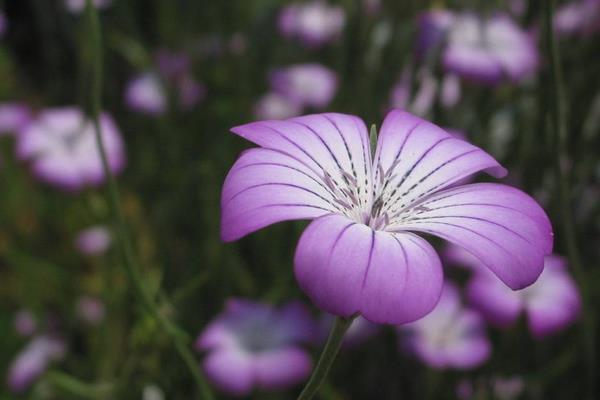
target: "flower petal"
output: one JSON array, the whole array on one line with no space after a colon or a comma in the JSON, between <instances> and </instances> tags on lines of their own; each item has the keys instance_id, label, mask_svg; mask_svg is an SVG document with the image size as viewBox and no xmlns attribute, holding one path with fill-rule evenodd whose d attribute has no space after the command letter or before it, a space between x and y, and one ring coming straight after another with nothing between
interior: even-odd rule
<instances>
[{"instance_id":1,"label":"flower petal","mask_svg":"<svg viewBox=\"0 0 600 400\"><path fill-rule=\"evenodd\" d=\"M365 125L359 118L341 114L320 114L296 118L285 121L268 121L256 122L233 128L233 132L264 147L246 151L238 160L227 177L224 185L222 199L222 239L230 242L270 224L284 220L313 218L329 213L344 213L352 209L354 205L371 204L371 173L367 134Z\"/></svg>"},{"instance_id":2,"label":"flower petal","mask_svg":"<svg viewBox=\"0 0 600 400\"><path fill-rule=\"evenodd\" d=\"M503 177L507 172L493 158L482 150L426 121L401 110L394 110L387 115L380 132L373 168L377 196L383 202L383 210L388 212L390 219L405 207L429 194L449 186L456 182L477 172L484 170L496 177Z\"/></svg>"},{"instance_id":3,"label":"flower petal","mask_svg":"<svg viewBox=\"0 0 600 400\"><path fill-rule=\"evenodd\" d=\"M419 231L439 236L466 249L478 258L512 289L520 289L533 283L542 271L544 262L544 256L551 252L553 243L553 234L549 219L542 208L530 197L521 191L504 185L481 183L461 186L442 191L413 206L403 214L402 220L396 224L397 229Z\"/></svg>"},{"instance_id":4,"label":"flower petal","mask_svg":"<svg viewBox=\"0 0 600 400\"><path fill-rule=\"evenodd\" d=\"M462 306L458 289L453 284L445 283L440 300L434 310L422 319L401 327L401 331L406 333L404 344L425 363L434 368L444 368L448 367L461 368L472 368L484 362L489 356L491 347L485 332L483 320L477 313Z\"/></svg>"},{"instance_id":5,"label":"flower petal","mask_svg":"<svg viewBox=\"0 0 600 400\"><path fill-rule=\"evenodd\" d=\"M512 290L501 282L490 272L481 266L483 268L474 269L474 274L468 283L466 288L467 296L471 305L479 311L486 319L490 323L495 326L504 327L510 325L518 318L524 307L523 300L520 292Z\"/></svg>"},{"instance_id":6,"label":"flower petal","mask_svg":"<svg viewBox=\"0 0 600 400\"><path fill-rule=\"evenodd\" d=\"M319 308L336 315L347 317L358 313L371 322L400 324L415 320L428 313L435 305L440 294L442 282L442 271L439 258L431 246L424 240L409 233L392 234L387 232L377 232L362 224L358 224L340 215L330 215L319 218L310 224L300 239L295 256L295 273L300 286Z\"/></svg>"},{"instance_id":7,"label":"flower petal","mask_svg":"<svg viewBox=\"0 0 600 400\"><path fill-rule=\"evenodd\" d=\"M312 366L312 362L310 356L304 351L296 347L287 347L263 352L255 355L254 365L257 383L262 389L269 390L274 390L288 387L300 382L310 374Z\"/></svg>"},{"instance_id":8,"label":"flower petal","mask_svg":"<svg viewBox=\"0 0 600 400\"><path fill-rule=\"evenodd\" d=\"M207 378L223 391L230 394L237 395L246 395L251 391L254 384L255 379L253 370L254 366L251 356L240 349L229 347L218 349L209 353L203 361L203 368L206 374Z\"/></svg>"},{"instance_id":9,"label":"flower petal","mask_svg":"<svg viewBox=\"0 0 600 400\"><path fill-rule=\"evenodd\" d=\"M527 302L528 322L530 329L534 336L541 337L551 334L565 328L579 317L581 310L581 300L577 286L566 270L565 260L557 256L548 256L546 260L544 271L536 284L527 289Z\"/></svg>"}]
</instances>

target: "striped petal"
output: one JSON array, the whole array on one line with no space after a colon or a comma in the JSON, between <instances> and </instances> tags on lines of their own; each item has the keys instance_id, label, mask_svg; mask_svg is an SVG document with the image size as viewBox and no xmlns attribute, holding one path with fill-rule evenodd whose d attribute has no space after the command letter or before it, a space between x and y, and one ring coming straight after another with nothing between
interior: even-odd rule
<instances>
[{"instance_id":1,"label":"striped petal","mask_svg":"<svg viewBox=\"0 0 600 400\"><path fill-rule=\"evenodd\" d=\"M297 248L295 258L295 274L300 286L318 307L333 314L345 317L360 314L370 322L400 324L415 320L427 314L435 305L441 292L442 272L440 261L432 247L424 240L410 233L394 233L375 231L365 225L356 223L341 215L328 215L313 221L302 235Z\"/></svg>"},{"instance_id":2,"label":"striped petal","mask_svg":"<svg viewBox=\"0 0 600 400\"><path fill-rule=\"evenodd\" d=\"M234 128L233 132L261 146L261 148L248 150L239 158L225 180L222 195L222 238L226 241L232 241L270 224L285 220L314 218L330 213L351 214L371 202L371 173L367 134L365 125L359 118L341 114L318 114L282 121L266 121L256 122Z\"/></svg>"},{"instance_id":3,"label":"striped petal","mask_svg":"<svg viewBox=\"0 0 600 400\"><path fill-rule=\"evenodd\" d=\"M548 217L540 206L530 197L521 191L504 185L482 183L461 186L441 191L410 208L395 225L398 230L420 231L438 236L463 247L474 255L506 284L513 289L520 289L533 283L542 271L544 262L544 256L551 252L553 243L553 233Z\"/></svg>"},{"instance_id":4,"label":"striped petal","mask_svg":"<svg viewBox=\"0 0 600 400\"><path fill-rule=\"evenodd\" d=\"M482 150L426 121L401 110L393 110L386 118L381 129L374 162L374 175L376 199L381 203L382 211L387 213L391 221L405 208L421 198L451 185L462 179L480 171L485 171L496 177L503 177L507 172L493 158Z\"/></svg>"}]
</instances>

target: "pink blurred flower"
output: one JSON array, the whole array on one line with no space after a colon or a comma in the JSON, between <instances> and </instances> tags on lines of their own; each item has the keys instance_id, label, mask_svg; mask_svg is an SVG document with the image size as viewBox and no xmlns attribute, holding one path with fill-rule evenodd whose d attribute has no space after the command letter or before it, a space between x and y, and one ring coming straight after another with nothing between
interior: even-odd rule
<instances>
[{"instance_id":1,"label":"pink blurred flower","mask_svg":"<svg viewBox=\"0 0 600 400\"><path fill-rule=\"evenodd\" d=\"M447 74L440 84L429 68L423 67L417 71L414 83L416 87L413 95L411 94L412 76L412 67L405 67L402 72L400 78L393 88L390 97L390 108L401 108L411 112L419 116L425 116L430 112L438 96L442 107L448 108L453 107L460 99L461 94L460 81L454 74Z\"/></svg>"},{"instance_id":2,"label":"pink blurred flower","mask_svg":"<svg viewBox=\"0 0 600 400\"><path fill-rule=\"evenodd\" d=\"M401 332L405 334L400 338L406 340L405 347L422 361L432 368L448 368L467 369L479 366L489 358L491 350L491 345L485 331L485 324L479 314L462 306L458 289L450 283L446 283L439 301L433 311L423 318L415 322L400 327Z\"/></svg>"},{"instance_id":3,"label":"pink blurred flower","mask_svg":"<svg viewBox=\"0 0 600 400\"><path fill-rule=\"evenodd\" d=\"M537 69L539 62L539 53L531 35L518 26L511 17L505 14L498 14L486 19L471 13L464 13L456 16L448 35L447 44L443 54L443 63L446 70L467 79L492 85L498 84L508 80L514 83L519 82L533 74Z\"/></svg>"},{"instance_id":4,"label":"pink blurred flower","mask_svg":"<svg viewBox=\"0 0 600 400\"><path fill-rule=\"evenodd\" d=\"M547 215L534 199L517 189L502 184L482 183L455 186L456 182L483 170L497 177L506 176L506 170L484 151L463 140L456 138L437 126L402 110L393 110L386 117L381 128L373 159L367 127L360 118L350 115L331 113L308 115L281 121L259 121L232 128L235 133L261 147L244 151L225 178L221 200L221 238L225 241L233 241L269 225L286 220L313 219L300 238L294 260L296 280L317 307L332 314L344 317L360 314L370 322L400 324L417 320L431 311L437 302L442 288L443 275L438 254L427 241L413 232L435 235L468 249L487 265L505 284L514 289L526 287L535 281L543 269L544 256L551 252L553 241L552 229Z\"/></svg>"},{"instance_id":5,"label":"pink blurred flower","mask_svg":"<svg viewBox=\"0 0 600 400\"><path fill-rule=\"evenodd\" d=\"M339 6L330 6L324 1L315 0L303 3L294 3L284 8L280 13L278 20L278 27L283 36L297 39L309 47L317 47L331 42L340 36L345 24L345 14L343 8Z\"/></svg>"},{"instance_id":6,"label":"pink blurred flower","mask_svg":"<svg viewBox=\"0 0 600 400\"><path fill-rule=\"evenodd\" d=\"M440 100L440 104L445 108L451 108L458 104L462 96L462 92L460 80L458 76L454 74L448 73L450 74L445 74L441 82L440 92L439 96Z\"/></svg>"},{"instance_id":7,"label":"pink blurred flower","mask_svg":"<svg viewBox=\"0 0 600 400\"><path fill-rule=\"evenodd\" d=\"M17 356L13 361L9 371L7 382L11 391L18 393L24 392L28 387L44 373L52 361L59 360L64 356L66 348L64 340L44 335L33 338L30 342Z\"/></svg>"},{"instance_id":8,"label":"pink blurred flower","mask_svg":"<svg viewBox=\"0 0 600 400\"><path fill-rule=\"evenodd\" d=\"M76 14L82 13L85 10L86 0L64 0L65 6L69 12ZM92 5L99 9L103 9L108 8L111 4L113 0L92 0Z\"/></svg>"},{"instance_id":9,"label":"pink blurred flower","mask_svg":"<svg viewBox=\"0 0 600 400\"><path fill-rule=\"evenodd\" d=\"M140 74L133 78L128 85L125 92L125 101L128 107L134 111L149 115L162 115L168 110L168 95L170 90L175 93L178 107L185 111L192 109L196 104L203 100L206 94L206 89L204 85L193 78L191 72L191 60L187 54L162 49L156 52L155 60L157 68L156 72L148 71Z\"/></svg>"},{"instance_id":10,"label":"pink blurred flower","mask_svg":"<svg viewBox=\"0 0 600 400\"><path fill-rule=\"evenodd\" d=\"M302 113L302 107L298 104L279 94L271 92L266 94L259 99L256 104L254 110L254 114L257 119L263 119L267 120L276 119L284 119L299 115Z\"/></svg>"},{"instance_id":11,"label":"pink blurred flower","mask_svg":"<svg viewBox=\"0 0 600 400\"><path fill-rule=\"evenodd\" d=\"M152 115L161 115L165 113L167 108L167 95L166 90L162 82L158 76L151 72L145 72L135 77L128 83L125 94L125 100L127 105L131 110L142 113Z\"/></svg>"},{"instance_id":12,"label":"pink blurred flower","mask_svg":"<svg viewBox=\"0 0 600 400\"><path fill-rule=\"evenodd\" d=\"M338 79L335 72L319 64L299 64L277 69L270 74L270 83L274 91L299 105L313 107L319 109L327 107L336 94L338 86Z\"/></svg>"},{"instance_id":13,"label":"pink blurred flower","mask_svg":"<svg viewBox=\"0 0 600 400\"><path fill-rule=\"evenodd\" d=\"M203 363L207 377L222 390L232 395L242 396L247 395L256 387L269 391L283 389L298 383L309 375L312 364L309 354L298 345L303 342L310 342L313 338L314 323L305 308L299 303L293 302L279 308L246 300L232 299L227 304L224 312L209 324L196 340L196 349L208 352Z\"/></svg>"},{"instance_id":14,"label":"pink blurred flower","mask_svg":"<svg viewBox=\"0 0 600 400\"><path fill-rule=\"evenodd\" d=\"M110 232L105 226L93 226L80 232L79 233L75 241L75 246L79 252L85 255L96 255L103 254L109 247L111 245L112 239Z\"/></svg>"},{"instance_id":15,"label":"pink blurred flower","mask_svg":"<svg viewBox=\"0 0 600 400\"><path fill-rule=\"evenodd\" d=\"M46 109L38 115L17 138L17 154L20 159L29 161L36 176L41 180L66 190L79 190L87 186L97 186L103 183L105 178L100 156L95 139L95 130L91 121L83 113L80 109L72 107ZM100 117L100 125L103 142L106 150L109 166L113 173L117 174L122 171L126 163L126 157L123 143L120 133L111 116L103 112Z\"/></svg>"},{"instance_id":16,"label":"pink blurred flower","mask_svg":"<svg viewBox=\"0 0 600 400\"><path fill-rule=\"evenodd\" d=\"M14 322L14 326L17 333L21 336L30 336L36 331L37 323L31 311L25 309L17 312L15 316Z\"/></svg>"},{"instance_id":17,"label":"pink blurred flower","mask_svg":"<svg viewBox=\"0 0 600 400\"><path fill-rule=\"evenodd\" d=\"M0 137L4 134L16 134L25 128L31 120L31 111L29 107L22 103L13 103L0 103Z\"/></svg>"},{"instance_id":18,"label":"pink blurred flower","mask_svg":"<svg viewBox=\"0 0 600 400\"><path fill-rule=\"evenodd\" d=\"M78 299L77 305L77 313L80 318L85 322L89 324L94 326L100 324L104 320L106 311L104 304L100 298L89 296L83 296Z\"/></svg>"},{"instance_id":19,"label":"pink blurred flower","mask_svg":"<svg viewBox=\"0 0 600 400\"><path fill-rule=\"evenodd\" d=\"M522 312L527 315L529 328L534 337L541 338L564 329L575 321L579 317L581 309L581 300L578 288L568 272L565 259L555 255L545 257L545 267L537 282L525 289L514 291L498 284L494 278L488 274L486 269L479 265L467 287L469 300L490 322L498 326L505 326L514 322Z\"/></svg>"},{"instance_id":20,"label":"pink blurred flower","mask_svg":"<svg viewBox=\"0 0 600 400\"><path fill-rule=\"evenodd\" d=\"M600 31L600 0L575 0L560 7L557 11L554 17L554 28L557 33L565 35L574 35L587 36Z\"/></svg>"},{"instance_id":21,"label":"pink blurred flower","mask_svg":"<svg viewBox=\"0 0 600 400\"><path fill-rule=\"evenodd\" d=\"M447 10L441 9L426 11L421 13L418 18L418 34L416 42L416 52L418 57L422 58L426 57L435 51L439 51L445 39L447 34L453 23L455 17L453 13Z\"/></svg>"}]
</instances>

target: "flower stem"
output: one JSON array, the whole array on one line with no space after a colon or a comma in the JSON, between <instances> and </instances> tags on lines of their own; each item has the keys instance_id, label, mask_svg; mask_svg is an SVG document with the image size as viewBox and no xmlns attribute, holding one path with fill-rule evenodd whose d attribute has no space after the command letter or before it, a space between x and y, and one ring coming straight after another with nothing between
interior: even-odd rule
<instances>
[{"instance_id":1,"label":"flower stem","mask_svg":"<svg viewBox=\"0 0 600 400\"><path fill-rule=\"evenodd\" d=\"M103 170L107 180L110 212L116 229L117 241L127 276L143 306L154 318L166 334L173 340L175 348L191 373L203 399L213 400L214 396L200 370L197 362L189 347L189 339L187 334L175 324L162 314L156 302L146 289L139 270L135 260L132 242L129 237L122 211L119 191L115 180L110 170L106 153L102 138L99 120L101 105L102 79L102 43L100 26L96 9L91 4L91 0L86 0L86 14L93 51L92 74L90 107L91 117L94 125L96 142L101 158Z\"/></svg>"},{"instance_id":2,"label":"flower stem","mask_svg":"<svg viewBox=\"0 0 600 400\"><path fill-rule=\"evenodd\" d=\"M309 400L315 395L325 380L332 365L335 359L343 341L344 335L353 322L354 317L346 318L336 317L323 350L316 366L308 382L297 399L300 400Z\"/></svg>"},{"instance_id":3,"label":"flower stem","mask_svg":"<svg viewBox=\"0 0 600 400\"><path fill-rule=\"evenodd\" d=\"M595 329L590 308L588 286L584 270L582 266L580 253L577 245L576 230L572 215L571 201L572 197L570 187L568 167L568 142L566 120L566 102L559 50L553 30L554 0L544 0L544 25L546 50L549 60L549 68L551 76L550 88L551 128L555 150L555 172L558 185L558 196L560 205L563 233L569 260L581 290L583 309L581 338L587 366L588 396L594 399L596 373L595 344L594 339Z\"/></svg>"}]
</instances>

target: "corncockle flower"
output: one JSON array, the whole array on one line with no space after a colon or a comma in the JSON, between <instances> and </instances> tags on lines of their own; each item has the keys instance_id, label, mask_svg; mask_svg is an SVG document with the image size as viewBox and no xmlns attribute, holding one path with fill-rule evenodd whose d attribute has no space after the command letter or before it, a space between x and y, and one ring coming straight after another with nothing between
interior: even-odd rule
<instances>
[{"instance_id":1,"label":"corncockle flower","mask_svg":"<svg viewBox=\"0 0 600 400\"><path fill-rule=\"evenodd\" d=\"M110 231L104 226L93 226L80 232L77 236L75 242L75 246L79 252L85 255L99 255L104 253L109 248L112 241Z\"/></svg>"},{"instance_id":2,"label":"corncockle flower","mask_svg":"<svg viewBox=\"0 0 600 400\"><path fill-rule=\"evenodd\" d=\"M145 72L133 78L127 85L125 93L125 100L128 107L137 112L152 115L161 115L165 113L167 108L167 96L165 87L158 76L151 72Z\"/></svg>"},{"instance_id":3,"label":"corncockle flower","mask_svg":"<svg viewBox=\"0 0 600 400\"><path fill-rule=\"evenodd\" d=\"M80 318L84 321L90 325L94 326L100 324L104 320L106 312L104 304L100 298L89 296L83 296L78 299L77 305L77 313Z\"/></svg>"},{"instance_id":4,"label":"corncockle flower","mask_svg":"<svg viewBox=\"0 0 600 400\"><path fill-rule=\"evenodd\" d=\"M284 119L300 115L302 112L302 106L282 95L275 93L267 93L258 100L254 108L254 115L259 119Z\"/></svg>"},{"instance_id":5,"label":"corncockle flower","mask_svg":"<svg viewBox=\"0 0 600 400\"><path fill-rule=\"evenodd\" d=\"M21 336L30 336L34 333L36 329L37 323L31 311L25 309L17 312L15 316L14 322L14 326L17 333Z\"/></svg>"},{"instance_id":6,"label":"corncockle flower","mask_svg":"<svg viewBox=\"0 0 600 400\"><path fill-rule=\"evenodd\" d=\"M273 223L286 220L314 219L301 236L295 255L295 275L301 287L318 307L334 315L348 317L359 314L371 322L401 324L421 318L433 309L440 295L443 280L440 260L432 245L412 232L436 235L468 249L512 289L520 289L533 283L543 269L543 256L551 252L553 240L550 222L541 207L525 193L505 185L486 183L452 186L458 181L483 170L497 177L505 176L506 170L484 151L405 111L395 110L388 114L381 128L373 160L366 125L358 117L336 113L309 115L282 121L260 121L236 127L231 131L261 146L243 153L229 172L222 191L221 237L225 241L232 241Z\"/></svg>"},{"instance_id":7,"label":"corncockle flower","mask_svg":"<svg viewBox=\"0 0 600 400\"><path fill-rule=\"evenodd\" d=\"M24 391L38 378L45 372L50 362L61 359L64 355L65 351L65 344L63 340L54 337L46 336L36 336L17 356L10 368L7 380L8 385L11 391L19 393Z\"/></svg>"},{"instance_id":8,"label":"corncockle flower","mask_svg":"<svg viewBox=\"0 0 600 400\"><path fill-rule=\"evenodd\" d=\"M14 134L19 132L26 127L31 120L31 110L27 105L20 103L2 103L0 106L0 136L9 133Z\"/></svg>"},{"instance_id":9,"label":"corncockle flower","mask_svg":"<svg viewBox=\"0 0 600 400\"><path fill-rule=\"evenodd\" d=\"M416 53L419 58L424 58L434 51L439 50L444 41L448 31L452 25L454 20L454 13L443 9L436 9L434 10L426 11L421 13L418 18L418 34L416 42Z\"/></svg>"},{"instance_id":10,"label":"corncockle flower","mask_svg":"<svg viewBox=\"0 0 600 400\"><path fill-rule=\"evenodd\" d=\"M456 16L448 34L447 43L443 55L443 64L447 71L453 72L467 79L489 84L496 84L506 81L518 82L529 76L537 69L539 56L537 48L531 35L520 28L508 15L498 14L486 19L471 13L466 13Z\"/></svg>"},{"instance_id":11,"label":"corncockle flower","mask_svg":"<svg viewBox=\"0 0 600 400\"><path fill-rule=\"evenodd\" d=\"M479 366L489 358L491 350L491 345L485 332L485 323L477 312L464 308L461 303L458 289L450 283L446 283L439 302L432 312L420 320L401 327L402 338L408 341L403 345L422 361L433 368L449 368L466 369Z\"/></svg>"},{"instance_id":12,"label":"corncockle flower","mask_svg":"<svg viewBox=\"0 0 600 400\"><path fill-rule=\"evenodd\" d=\"M489 275L486 270L478 268L467 287L468 296L471 303L493 324L499 326L505 326L513 323L523 311L527 316L529 328L534 337L540 338L564 329L575 321L579 316L581 309L581 298L575 283L568 273L566 262L561 256L546 256L545 267L537 282L527 288L517 291L508 290Z\"/></svg>"},{"instance_id":13,"label":"corncockle flower","mask_svg":"<svg viewBox=\"0 0 600 400\"><path fill-rule=\"evenodd\" d=\"M298 345L302 342L310 342L314 334L314 324L306 310L300 303L293 302L276 309L270 305L237 299L233 299L228 302L224 313L211 322L197 339L196 348L208 352L203 364L207 377L223 391L235 395L246 395L255 387L265 390L274 390L288 387L301 381L309 375L312 364L309 354Z\"/></svg>"},{"instance_id":14,"label":"corncockle flower","mask_svg":"<svg viewBox=\"0 0 600 400\"><path fill-rule=\"evenodd\" d=\"M96 186L104 182L105 178L100 155L96 143L95 130L91 120L86 117L80 109L72 107L48 109L40 113L17 137L17 154L21 159L30 161L35 175L42 180L46 182L68 190L77 190L87 186ZM99 118L103 142L107 155L109 167L114 174L122 171L126 163L126 159L123 142L118 129L110 115L103 113Z\"/></svg>"},{"instance_id":15,"label":"corncockle flower","mask_svg":"<svg viewBox=\"0 0 600 400\"><path fill-rule=\"evenodd\" d=\"M335 72L319 64L298 64L289 67L276 69L270 74L270 84L274 91L287 98L291 101L303 106L313 107L318 109L326 107L332 100L336 93L338 86L338 79Z\"/></svg>"},{"instance_id":16,"label":"corncockle flower","mask_svg":"<svg viewBox=\"0 0 600 400\"><path fill-rule=\"evenodd\" d=\"M556 32L565 35L578 34L582 36L586 36L600 31L600 0L577 0L566 4L558 9L554 17L554 28Z\"/></svg>"},{"instance_id":17,"label":"corncockle flower","mask_svg":"<svg viewBox=\"0 0 600 400\"><path fill-rule=\"evenodd\" d=\"M376 334L379 329L378 325L372 323L361 317L356 317L344 335L343 344L344 346L349 347L355 346L360 344L367 340L371 337ZM321 343L325 342L334 320L334 316L330 314L323 314L320 320L320 336L318 342Z\"/></svg>"},{"instance_id":18,"label":"corncockle flower","mask_svg":"<svg viewBox=\"0 0 600 400\"><path fill-rule=\"evenodd\" d=\"M339 37L345 25L345 14L343 8L339 6L330 6L325 1L316 0L304 3L295 3L284 8L280 13L278 20L278 27L283 36L290 38L296 38L309 47L318 47L324 44L331 42Z\"/></svg>"},{"instance_id":19,"label":"corncockle flower","mask_svg":"<svg viewBox=\"0 0 600 400\"><path fill-rule=\"evenodd\" d=\"M85 10L86 0L64 0L65 6L69 12L76 14L82 13ZM113 0L92 0L91 2L93 6L99 9L103 9L108 8L111 4Z\"/></svg>"}]
</instances>

